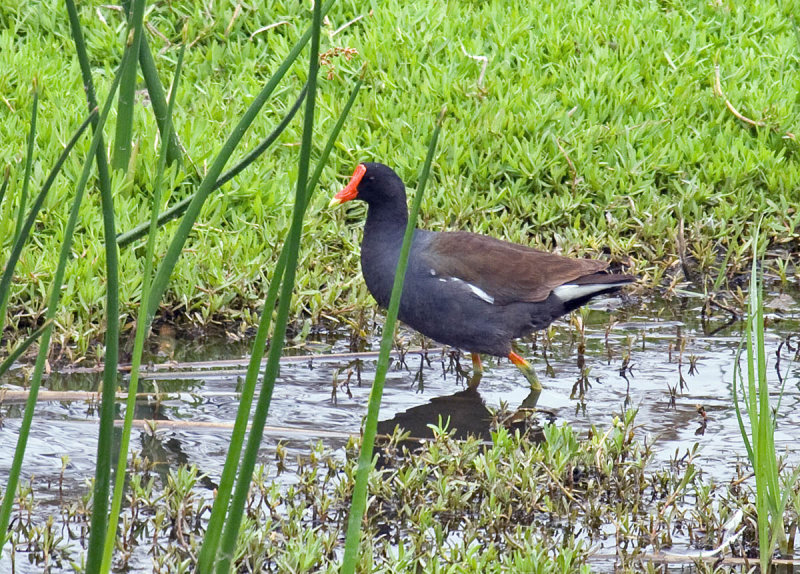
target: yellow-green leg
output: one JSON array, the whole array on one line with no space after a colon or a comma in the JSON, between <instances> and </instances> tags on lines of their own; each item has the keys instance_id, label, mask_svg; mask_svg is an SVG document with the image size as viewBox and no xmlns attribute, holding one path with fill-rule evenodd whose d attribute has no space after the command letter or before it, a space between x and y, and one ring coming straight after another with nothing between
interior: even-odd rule
<instances>
[{"instance_id":1,"label":"yellow-green leg","mask_svg":"<svg viewBox=\"0 0 800 574\"><path fill-rule=\"evenodd\" d=\"M522 373L528 381L530 386L530 393L523 401L520 407L530 409L535 408L542 390L542 387L533 369L527 361L519 355L512 351L508 356L511 361Z\"/></svg>"},{"instance_id":2,"label":"yellow-green leg","mask_svg":"<svg viewBox=\"0 0 800 574\"><path fill-rule=\"evenodd\" d=\"M482 378L484 371L481 359L479 353L471 353L471 357L473 366L473 372L468 385L469 390L476 390Z\"/></svg>"},{"instance_id":3,"label":"yellow-green leg","mask_svg":"<svg viewBox=\"0 0 800 574\"><path fill-rule=\"evenodd\" d=\"M512 351L511 351L508 356L511 361L522 373L529 382L531 390L536 390L541 392L542 387L533 369L527 361L519 355Z\"/></svg>"}]
</instances>

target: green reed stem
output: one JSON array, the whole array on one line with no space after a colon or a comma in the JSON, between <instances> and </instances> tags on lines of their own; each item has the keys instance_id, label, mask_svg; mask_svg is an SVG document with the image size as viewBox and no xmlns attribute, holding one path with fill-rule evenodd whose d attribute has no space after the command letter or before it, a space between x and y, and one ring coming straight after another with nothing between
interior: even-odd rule
<instances>
[{"instance_id":1,"label":"green reed stem","mask_svg":"<svg viewBox=\"0 0 800 574\"><path fill-rule=\"evenodd\" d=\"M198 572L211 572L213 560L217 550L227 510L245 435L256 384L266 346L272 316L285 268L288 254L287 243L283 244L265 300L246 375L239 401L239 405L222 474L200 553L198 557ZM329 155L357 96L364 79L359 78L351 92L350 96L330 134L307 186L308 192L303 203L302 210L304 216L309 203L310 195L316 187Z\"/></svg>"},{"instance_id":2,"label":"green reed stem","mask_svg":"<svg viewBox=\"0 0 800 574\"><path fill-rule=\"evenodd\" d=\"M138 56L141 43L144 13L146 0L133 0L131 16L129 23L127 40L128 44L126 48L133 51L134 56L127 61L120 84L115 136L114 140L112 160L112 167L117 170L126 170L130 161L136 84L138 72Z\"/></svg>"},{"instance_id":3,"label":"green reed stem","mask_svg":"<svg viewBox=\"0 0 800 574\"><path fill-rule=\"evenodd\" d=\"M91 159L95 154L101 138L102 129L111 108L121 75L119 70L113 82L93 137L89 152L86 157L83 170L75 190L75 196L64 232L64 237L44 319L50 322L42 334L39 350L30 384L30 392L18 433L17 444L0 511L0 537L3 541L1 550L7 536L11 510L15 497L39 389L47 360L52 329L52 324L59 305L67 260L70 256L73 235L84 193L93 163ZM17 242L22 241L31 228L32 222L30 215ZM119 68L124 65L130 52L126 50ZM81 125L81 131L89 126L90 118ZM37 199L43 201L44 192ZM30 214L35 215L33 206Z\"/></svg>"},{"instance_id":4,"label":"green reed stem","mask_svg":"<svg viewBox=\"0 0 800 574\"><path fill-rule=\"evenodd\" d=\"M1 205L7 189L10 177L10 167L6 166L4 171L3 180L2 184L0 184L0 205Z\"/></svg>"},{"instance_id":5,"label":"green reed stem","mask_svg":"<svg viewBox=\"0 0 800 574\"><path fill-rule=\"evenodd\" d=\"M771 554L768 549L769 543L768 494L767 486L769 471L766 467L770 462L765 458L766 452L768 428L771 424L771 415L768 402L768 388L764 388L766 384L766 371L763 357L763 308L761 304L761 290L757 270L759 258L758 249L758 230L753 239L753 263L752 261L748 312L747 335L748 394L750 403L748 409L751 425L754 460L752 461L756 480L756 504L758 519L757 527L760 553L761 572L767 572L771 559ZM766 409L763 408L766 400Z\"/></svg>"},{"instance_id":6,"label":"green reed stem","mask_svg":"<svg viewBox=\"0 0 800 574\"><path fill-rule=\"evenodd\" d=\"M770 405L764 329L764 312L762 286L758 269L760 258L759 250L760 228L759 224L755 229L752 241L753 259L751 271L746 330L747 364L747 391L738 365L741 352L737 353L737 367L734 371L733 394L738 424L755 474L756 490L757 527L761 572L769 572L773 551L777 548L784 554L789 551L783 515L799 473L795 471L781 488L780 481L780 463L775 448L774 435L777 413ZM740 391L747 407L749 422L749 430L745 427L741 411L739 395ZM737 389L737 371L740 382Z\"/></svg>"},{"instance_id":7,"label":"green reed stem","mask_svg":"<svg viewBox=\"0 0 800 574\"><path fill-rule=\"evenodd\" d=\"M165 137L165 122L167 111L167 101L149 44L146 34L142 34L139 51L139 65L148 93L149 98L161 137ZM169 146L167 161L170 165L175 162L181 163L181 145L177 134L173 129L172 136L169 140ZM130 14L126 8L124 13L126 18L130 18ZM146 235L148 225L144 223L144 231L142 235ZM124 6L130 2L124 2Z\"/></svg>"},{"instance_id":8,"label":"green reed stem","mask_svg":"<svg viewBox=\"0 0 800 574\"><path fill-rule=\"evenodd\" d=\"M19 237L15 241L0 280L0 333L4 329L5 313L14 270L18 262L25 243L35 222L37 216L57 176L70 153L82 134L96 115L97 111L93 110L68 142L48 176L40 192L32 204L21 230Z\"/></svg>"},{"instance_id":9,"label":"green reed stem","mask_svg":"<svg viewBox=\"0 0 800 574\"><path fill-rule=\"evenodd\" d=\"M117 372L119 351L119 276L118 251L115 240L114 202L103 135L101 132L95 156L103 215L107 286L106 293L106 321L104 369L100 408L93 502L87 557L87 571L92 572L96 571L101 560L108 519L108 504L116 388L118 376ZM66 0L71 33L75 45L88 105L91 110L98 106L91 72L91 67L74 0ZM96 115L92 122L94 133L98 131L98 121Z\"/></svg>"},{"instance_id":10,"label":"green reed stem","mask_svg":"<svg viewBox=\"0 0 800 574\"><path fill-rule=\"evenodd\" d=\"M139 64L148 92L150 102L162 139L166 139L166 124L169 119L168 104L156 67L155 63L146 35L142 35L139 53ZM172 128L168 143L167 163L171 165L175 162L181 163L181 152L180 141L176 132Z\"/></svg>"},{"instance_id":11,"label":"green reed stem","mask_svg":"<svg viewBox=\"0 0 800 574\"><path fill-rule=\"evenodd\" d=\"M418 214L434 155L439 134L446 111L444 107L438 118L429 146L427 156L420 175L416 194L413 201L394 278L393 288L384 326L375 376L369 399L367 416L364 428L355 484L350 509L345 545L345 551L340 573L351 574L356 571L362 519L365 514L369 474L373 466L373 449L385 379L389 365L389 356L391 351L409 254Z\"/></svg>"},{"instance_id":12,"label":"green reed stem","mask_svg":"<svg viewBox=\"0 0 800 574\"><path fill-rule=\"evenodd\" d=\"M148 321L152 320L167 286L171 274L203 205L219 177L225 165L246 131L279 82L294 62L304 46L311 37L312 32L309 28L295 45L277 70L251 104L235 127L212 164L188 206L184 215L153 280L152 289L148 311ZM334 0L329 0L322 9L326 13Z\"/></svg>"},{"instance_id":13,"label":"green reed stem","mask_svg":"<svg viewBox=\"0 0 800 574\"><path fill-rule=\"evenodd\" d=\"M221 176L213 186L212 191L216 190L232 179L252 163L276 140L289 124L299 109L305 97L308 85L304 86L292 107L274 130L254 149L232 168ZM192 196L180 201L159 215L158 225L162 226L167 222L181 216L194 197ZM116 241L121 248L144 236L149 228L149 223L144 223L131 230L118 236Z\"/></svg>"},{"instance_id":14,"label":"green reed stem","mask_svg":"<svg viewBox=\"0 0 800 574\"><path fill-rule=\"evenodd\" d=\"M34 342L39 338L46 328L50 326L51 322L47 321L46 322L29 335L23 342L16 347L0 365L0 377L2 377L11 367L16 361L30 346Z\"/></svg>"},{"instance_id":15,"label":"green reed stem","mask_svg":"<svg viewBox=\"0 0 800 574\"><path fill-rule=\"evenodd\" d=\"M30 127L27 144L26 158L23 181L16 221L15 230L12 243L16 241L20 235L27 205L28 193L31 175L36 132L38 105L38 98L39 94L37 82L34 78L33 85L33 97Z\"/></svg>"},{"instance_id":16,"label":"green reed stem","mask_svg":"<svg viewBox=\"0 0 800 574\"><path fill-rule=\"evenodd\" d=\"M115 482L110 515L100 571L102 573L110 572L125 483L129 445L138 389L139 374L144 344L149 327L147 312L153 266L158 213L162 193L161 189L171 140L173 110L186 46L182 45L178 58L170 92L165 123L152 199L150 225L146 248L141 299L137 321L128 392L115 476Z\"/></svg>"},{"instance_id":17,"label":"green reed stem","mask_svg":"<svg viewBox=\"0 0 800 574\"><path fill-rule=\"evenodd\" d=\"M320 2L314 4L308 80L308 93L304 114L304 125L298 167L297 185L291 227L286 241L287 247L286 266L266 368L250 431L222 537L216 569L217 574L227 574L231 569L244 508L268 413L283 347L295 277L303 219L303 210L306 200L312 142L319 56L320 31L322 15Z\"/></svg>"},{"instance_id":18,"label":"green reed stem","mask_svg":"<svg viewBox=\"0 0 800 574\"><path fill-rule=\"evenodd\" d=\"M33 97L30 128L28 138L23 183L17 212L15 228L12 241L12 245L16 244L22 234L29 186L31 176L36 130L36 124L38 105L38 93L37 82L33 81ZM5 316L10 295L10 289L0 287L0 334L5 321ZM0 196L0 200L7 186L9 172L7 167L6 172L6 176ZM11 261L10 257L7 266ZM6 271L10 271L7 267Z\"/></svg>"}]
</instances>

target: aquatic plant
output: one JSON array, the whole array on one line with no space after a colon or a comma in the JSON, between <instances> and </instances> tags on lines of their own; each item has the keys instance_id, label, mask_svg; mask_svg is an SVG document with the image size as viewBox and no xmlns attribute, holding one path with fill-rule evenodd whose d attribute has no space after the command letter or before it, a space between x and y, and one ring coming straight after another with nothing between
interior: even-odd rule
<instances>
[{"instance_id":1,"label":"aquatic plant","mask_svg":"<svg viewBox=\"0 0 800 574\"><path fill-rule=\"evenodd\" d=\"M761 571L765 573L769 571L774 550L778 548L783 556L790 552L784 520L784 512L790 502L794 505L794 487L800 474L800 467L789 473L781 473L782 462L775 449L774 437L780 405L780 397L774 409L770 401L770 389L767 379L768 364L766 359L764 309L761 275L759 268L760 254L759 250L760 224L755 229L752 239L752 257L744 344L746 351L746 380L741 373L741 348L737 354L732 387L733 399L740 431L755 477L758 542ZM741 403L745 404L749 425L745 425ZM784 393L781 387L780 396Z\"/></svg>"}]
</instances>

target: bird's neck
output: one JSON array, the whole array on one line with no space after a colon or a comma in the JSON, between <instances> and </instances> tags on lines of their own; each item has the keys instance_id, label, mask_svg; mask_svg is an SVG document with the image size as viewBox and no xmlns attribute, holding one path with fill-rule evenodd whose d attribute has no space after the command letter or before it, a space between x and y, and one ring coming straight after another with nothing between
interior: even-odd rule
<instances>
[{"instance_id":1,"label":"bird's neck","mask_svg":"<svg viewBox=\"0 0 800 574\"><path fill-rule=\"evenodd\" d=\"M363 275L368 288L380 305L384 308L388 306L396 268L403 241L404 232L407 225L407 210L404 202L393 205L382 203L379 207L369 206L361 249L361 263Z\"/></svg>"},{"instance_id":2,"label":"bird's neck","mask_svg":"<svg viewBox=\"0 0 800 574\"><path fill-rule=\"evenodd\" d=\"M369 206L364 231L364 237L365 241L379 238L383 242L395 240L402 243L402 238L406 228L408 219L407 207L405 202L405 198L398 198L396 201Z\"/></svg>"}]
</instances>

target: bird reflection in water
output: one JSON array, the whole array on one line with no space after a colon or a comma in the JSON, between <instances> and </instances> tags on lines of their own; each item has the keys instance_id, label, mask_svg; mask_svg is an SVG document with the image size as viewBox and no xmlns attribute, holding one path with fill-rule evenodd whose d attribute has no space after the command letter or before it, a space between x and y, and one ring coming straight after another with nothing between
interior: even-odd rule
<instances>
[{"instance_id":1,"label":"bird reflection in water","mask_svg":"<svg viewBox=\"0 0 800 574\"><path fill-rule=\"evenodd\" d=\"M450 437L456 440L465 440L471 436L490 444L492 440L492 431L502 425L513 432L518 430L534 442L541 442L543 438L541 423L541 416L547 417L547 422L553 422L554 416L546 411L538 410L525 405L535 405L540 391L531 391L533 398L529 395L518 409L511 411L504 407L493 412L486 405L477 388L477 381L472 380L466 389L451 395L436 397L425 403L396 414L392 418L378 423L378 433L382 436L392 436L398 427L408 433L408 437L399 443L412 452L419 448L423 441L433 439L436 434L435 429L446 428ZM378 466L384 465L383 452Z\"/></svg>"}]
</instances>

